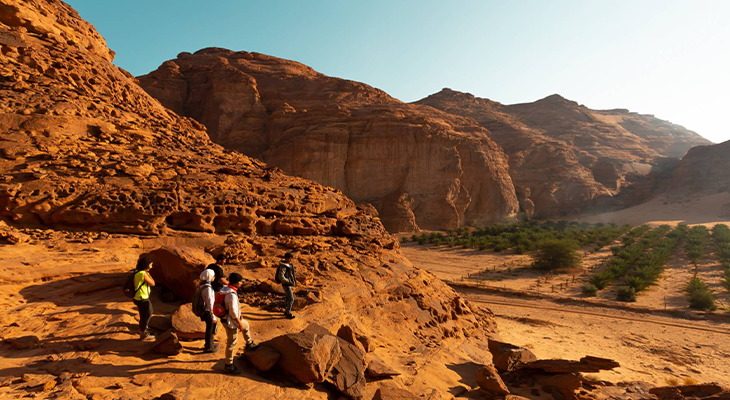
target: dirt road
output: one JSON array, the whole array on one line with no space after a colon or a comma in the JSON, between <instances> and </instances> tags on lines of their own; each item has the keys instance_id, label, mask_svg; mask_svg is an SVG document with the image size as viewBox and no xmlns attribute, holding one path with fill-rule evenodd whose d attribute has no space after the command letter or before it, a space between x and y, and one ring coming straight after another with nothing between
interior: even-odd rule
<instances>
[{"instance_id":1,"label":"dirt road","mask_svg":"<svg viewBox=\"0 0 730 400\"><path fill-rule=\"evenodd\" d=\"M689 320L642 314L600 307L586 307L558 304L545 299L519 299L481 292L475 289L456 289L471 302L490 308L497 316L499 333L505 341L529 348L540 358L557 358L578 359L586 355L610 358L619 362L622 366L613 371L594 374L600 378L616 382L620 381L641 380L663 385L674 379L678 381L716 382L730 386L730 339L730 324Z\"/></svg>"}]
</instances>

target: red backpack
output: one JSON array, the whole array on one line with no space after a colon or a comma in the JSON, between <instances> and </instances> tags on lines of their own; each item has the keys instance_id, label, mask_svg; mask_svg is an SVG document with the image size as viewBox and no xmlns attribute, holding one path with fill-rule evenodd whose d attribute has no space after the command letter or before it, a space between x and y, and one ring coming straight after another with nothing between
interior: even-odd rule
<instances>
[{"instance_id":1,"label":"red backpack","mask_svg":"<svg viewBox=\"0 0 730 400\"><path fill-rule=\"evenodd\" d=\"M217 292L216 291L213 308L213 313L216 317L220 317L220 318L228 316L228 311L225 305L225 296L229 293Z\"/></svg>"}]
</instances>

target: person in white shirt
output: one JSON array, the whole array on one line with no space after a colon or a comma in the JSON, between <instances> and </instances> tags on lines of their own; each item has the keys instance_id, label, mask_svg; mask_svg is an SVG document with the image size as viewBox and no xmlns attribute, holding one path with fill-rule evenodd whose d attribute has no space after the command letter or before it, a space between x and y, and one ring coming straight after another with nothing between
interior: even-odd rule
<instances>
[{"instance_id":1,"label":"person in white shirt","mask_svg":"<svg viewBox=\"0 0 730 400\"><path fill-rule=\"evenodd\" d=\"M245 350L254 350L259 347L252 339L248 322L242 319L240 311L240 305L237 291L241 286L243 278L239 273L231 273L228 278L229 284L220 291L225 294L224 303L227 313L226 317L221 319L222 324L227 334L227 341L225 357L225 372L232 374L237 374L241 372L234 364L234 355L238 339L238 330L240 329L246 342Z\"/></svg>"},{"instance_id":2,"label":"person in white shirt","mask_svg":"<svg viewBox=\"0 0 730 400\"><path fill-rule=\"evenodd\" d=\"M211 269L205 269L200 276L200 285L201 295L203 302L203 314L199 317L206 323L205 338L205 343L203 353L213 353L217 351L218 346L214 341L217 325L217 318L213 312L213 307L215 299L215 293L212 287L212 282L215 278L215 271Z\"/></svg>"}]
</instances>

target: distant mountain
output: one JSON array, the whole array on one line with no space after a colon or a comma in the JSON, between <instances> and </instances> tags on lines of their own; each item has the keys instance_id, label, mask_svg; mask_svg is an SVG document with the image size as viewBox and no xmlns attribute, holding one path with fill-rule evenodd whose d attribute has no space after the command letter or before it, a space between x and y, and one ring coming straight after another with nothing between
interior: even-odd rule
<instances>
[{"instance_id":1,"label":"distant mountain","mask_svg":"<svg viewBox=\"0 0 730 400\"><path fill-rule=\"evenodd\" d=\"M491 139L489 131L473 120L423 106L404 103L379 90L362 83L326 76L300 63L261 54L210 48L194 53L181 53L176 59L165 62L157 70L138 78L142 87L166 106L205 125L213 141L281 168L287 173L307 178L339 189L356 201L370 203L376 207L385 226L391 231L456 228L470 222L485 223L513 218L519 209L504 153Z\"/></svg>"},{"instance_id":2,"label":"distant mountain","mask_svg":"<svg viewBox=\"0 0 730 400\"><path fill-rule=\"evenodd\" d=\"M417 102L449 113L473 118L492 133L492 139L503 148L509 159L510 172L523 209L528 210L532 208L537 216L547 217L568 215L583 207L597 197L616 195L627 186L652 172L661 173L663 169L677 165L666 158L681 157L693 146L711 144L708 140L691 131L649 115L642 115L624 110L593 110L558 95L552 95L532 103L505 105L469 94L448 89L443 90Z\"/></svg>"}]
</instances>

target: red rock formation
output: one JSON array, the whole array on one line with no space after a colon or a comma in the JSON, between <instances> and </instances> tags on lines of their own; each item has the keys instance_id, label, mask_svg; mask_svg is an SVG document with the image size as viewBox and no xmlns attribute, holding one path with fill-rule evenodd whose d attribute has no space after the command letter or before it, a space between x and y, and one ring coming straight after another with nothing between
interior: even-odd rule
<instances>
[{"instance_id":1,"label":"red rock formation","mask_svg":"<svg viewBox=\"0 0 730 400\"><path fill-rule=\"evenodd\" d=\"M355 201L372 203L378 210L385 225L391 231L453 228L472 221L482 223L495 221L514 216L518 206L502 151L490 138L489 132L471 120L437 111L431 108L402 103L379 90L361 83L325 76L302 64L260 54L209 48L192 54L183 52L148 75L139 77L140 84L163 104L180 114L192 117L207 127L210 137L217 143L261 159L286 171L340 189Z\"/></svg>"},{"instance_id":2,"label":"red rock formation","mask_svg":"<svg viewBox=\"0 0 730 400\"><path fill-rule=\"evenodd\" d=\"M107 238L129 247L121 236L165 236L172 241L185 237L186 245L199 248L217 233L231 236L214 254L223 254L230 262L226 272L241 272L249 281L262 282L274 276L270 268L285 251L295 251L298 274L308 294L295 322L310 318L337 329L344 321L356 320L378 335L379 350L399 352L401 348L439 346L452 340L485 341L485 335L494 331L494 317L487 311L472 307L473 312L456 314L457 294L432 275L414 268L400 252L398 241L387 233L371 207L359 206L338 191L304 179L286 176L279 170L212 143L200 124L168 110L142 90L128 73L111 64L113 55L93 28L65 3L53 0L0 0L0 183L0 218L10 226L1 237L14 239L12 229L32 227L47 229L104 232ZM512 198L499 190L511 187L508 176L496 170L493 181L462 183L476 199L492 185L500 189L490 194L502 198L503 211L491 207L497 203L470 202L476 213L504 215ZM82 326L73 325L52 333L54 343L60 343L79 334L102 335L107 315L88 314ZM41 368L46 355L14 355L12 359L30 368ZM428 384L445 390L451 383L445 366L431 365L439 379ZM157 349L170 354L180 350L175 335L164 335ZM476 147L461 151L488 164L495 154ZM241 295L252 308L274 297L247 292ZM179 271L191 281L201 266L178 264ZM185 382L195 376L181 371L164 376L168 381ZM433 144L457 135L433 127ZM464 356L458 345L448 351L456 360ZM100 391L111 383L102 379L92 384ZM250 381L252 391L272 384ZM168 269L158 278L175 282ZM466 160L463 167L451 159L454 168L471 169ZM48 340L48 332L38 329L39 339ZM143 254L142 248L129 248L129 254ZM67 305L58 305L59 313L71 312ZM466 145L472 142L456 138L451 142ZM104 292L108 302L115 295ZM59 296L51 290L49 299ZM13 394L23 390L15 385Z\"/></svg>"},{"instance_id":3,"label":"red rock formation","mask_svg":"<svg viewBox=\"0 0 730 400\"><path fill-rule=\"evenodd\" d=\"M439 92L417 102L451 113L474 118L492 132L494 141L503 147L509 158L510 171L524 210L528 212L534 203L534 212L539 216L553 216L567 214L583 207L591 200L600 196L613 196L642 176L667 165L662 158L682 156L690 147L710 143L697 134L681 127L655 118L622 110L595 111L556 95L531 103L506 106L496 102L448 89Z\"/></svg>"}]
</instances>

